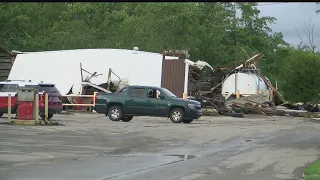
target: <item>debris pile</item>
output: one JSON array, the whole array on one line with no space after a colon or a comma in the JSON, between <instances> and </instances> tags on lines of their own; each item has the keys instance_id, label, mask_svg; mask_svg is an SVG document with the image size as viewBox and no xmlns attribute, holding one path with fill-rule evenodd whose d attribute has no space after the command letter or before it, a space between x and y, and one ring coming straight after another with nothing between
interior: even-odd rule
<instances>
[{"instance_id":1,"label":"debris pile","mask_svg":"<svg viewBox=\"0 0 320 180\"><path fill-rule=\"evenodd\" d=\"M189 71L188 88L189 93L191 94L195 94L199 91L199 87L198 82L200 79L201 75L201 71L198 67L194 66L190 66Z\"/></svg>"},{"instance_id":2,"label":"debris pile","mask_svg":"<svg viewBox=\"0 0 320 180\"><path fill-rule=\"evenodd\" d=\"M204 61L193 62L186 59L190 56L187 51L165 51L163 55L174 55L186 60L189 65L188 95L188 99L199 101L202 106L204 115L212 115L221 114L230 115L236 117L243 117L242 114L255 113L269 115L281 115L294 114L299 115L304 112L297 112L277 109L278 106L283 105L288 108L289 104L285 104L281 94L277 90L271 83L268 78L263 75L258 66L258 61L263 58L263 54L257 54L240 64L234 64L234 67L218 67L214 68ZM318 111L319 107L309 106L305 106L304 109L308 108L312 111Z\"/></svg>"},{"instance_id":3,"label":"debris pile","mask_svg":"<svg viewBox=\"0 0 320 180\"><path fill-rule=\"evenodd\" d=\"M268 97L268 93L266 92L262 92L261 94L257 94L245 97L242 97L238 99L233 99L226 103L227 104L231 106L232 111L238 112L238 113L242 112L245 114L251 113L255 113L267 115L271 115L274 114L274 110L272 108L272 104L266 100Z\"/></svg>"},{"instance_id":4,"label":"debris pile","mask_svg":"<svg viewBox=\"0 0 320 180\"><path fill-rule=\"evenodd\" d=\"M280 114L275 110L275 106L279 105L284 102L281 97L281 94L273 87L271 83L260 71L257 67L256 62L262 58L263 54L256 54L242 64L230 71L231 68L223 68L219 67L214 69L209 65L205 65L199 68L196 63L192 66L189 67L189 81L188 88L189 98L201 102L205 114L211 108L215 109L219 114L230 114L230 112L254 113L269 115ZM259 92L258 91L252 94L243 94L239 93L239 97L236 98L237 94L236 93L237 85L231 90L232 92L226 94L222 93L223 86L227 78L237 73L241 74L241 73L249 76L253 76L262 84L266 86L264 91L260 93L260 85L252 84L252 87L258 86ZM241 81L237 82L236 76L233 81L240 86L244 87L244 83L249 83L245 81Z\"/></svg>"},{"instance_id":5,"label":"debris pile","mask_svg":"<svg viewBox=\"0 0 320 180\"><path fill-rule=\"evenodd\" d=\"M267 105L265 104L248 103L242 104L244 103L239 103L233 102L232 105L232 110L239 113L242 112L245 114L252 113L254 113L266 115L274 115L275 113L275 111Z\"/></svg>"},{"instance_id":6,"label":"debris pile","mask_svg":"<svg viewBox=\"0 0 320 180\"><path fill-rule=\"evenodd\" d=\"M82 83L82 88L81 95L93 95L95 91L96 92L114 93L122 87L129 84L127 79L122 79L117 75L110 69L109 70L108 81L107 83L103 83L98 85L91 83L91 80L96 77L101 75L103 74L97 74L97 72L91 73L84 69L83 70L82 66L80 62L81 75ZM93 103L93 99L92 98L84 97L63 97L62 99L63 103L70 104L68 103L75 104L89 104ZM91 107L80 106L76 106L78 107L64 107L64 110L91 111ZM111 80L111 76L112 74L118 78L118 80ZM74 94L71 88L68 94ZM83 76L84 72L88 74L85 78Z\"/></svg>"}]
</instances>

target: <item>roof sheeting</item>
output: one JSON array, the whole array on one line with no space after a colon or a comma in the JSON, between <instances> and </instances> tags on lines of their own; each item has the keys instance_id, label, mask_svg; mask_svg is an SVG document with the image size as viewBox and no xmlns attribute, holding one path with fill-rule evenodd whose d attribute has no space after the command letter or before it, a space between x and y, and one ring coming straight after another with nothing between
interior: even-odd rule
<instances>
[{"instance_id":1,"label":"roof sheeting","mask_svg":"<svg viewBox=\"0 0 320 180\"><path fill-rule=\"evenodd\" d=\"M54 83L62 94L67 94L72 86L77 92L81 92L81 86L80 63L82 63L82 68L92 73L95 72L102 75L92 79L91 82L95 84L101 84L107 82L108 70L110 67L116 74L122 78L128 78L130 84L153 86L161 86L162 54L139 51L119 49L81 49L79 50L48 51L44 52L30 52L23 54L18 54L12 68L8 79L14 79L31 80L37 82L42 81L48 83ZM113 80L117 80L115 76L111 76Z\"/></svg>"}]
</instances>

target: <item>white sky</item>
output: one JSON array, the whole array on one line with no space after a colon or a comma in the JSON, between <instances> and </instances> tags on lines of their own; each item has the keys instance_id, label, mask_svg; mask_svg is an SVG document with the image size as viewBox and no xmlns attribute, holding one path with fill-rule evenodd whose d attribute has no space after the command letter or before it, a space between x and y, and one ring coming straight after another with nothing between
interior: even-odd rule
<instances>
[{"instance_id":1,"label":"white sky","mask_svg":"<svg viewBox=\"0 0 320 180\"><path fill-rule=\"evenodd\" d=\"M289 43L296 46L300 43L300 39L297 33L297 30L301 36L306 40L306 36L303 32L302 27L305 21L307 25L310 19L314 25L314 42L318 49L320 49L320 14L316 14L315 11L317 8L320 9L320 3L319 5L314 2L298 3L290 2L292 3L286 3L280 2L278 3L259 3L258 9L261 11L260 14L262 16L271 16L277 18L276 23L269 26L276 32L282 32L284 39Z\"/></svg>"}]
</instances>

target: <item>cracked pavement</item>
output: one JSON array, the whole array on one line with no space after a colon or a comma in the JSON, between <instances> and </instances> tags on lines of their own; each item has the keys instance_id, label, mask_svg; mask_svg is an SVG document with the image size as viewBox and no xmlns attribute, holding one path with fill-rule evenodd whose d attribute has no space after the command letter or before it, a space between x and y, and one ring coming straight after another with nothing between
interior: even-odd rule
<instances>
[{"instance_id":1,"label":"cracked pavement","mask_svg":"<svg viewBox=\"0 0 320 180\"><path fill-rule=\"evenodd\" d=\"M229 180L233 179L240 180L264 180L301 179L305 165L319 158L320 132L320 124L307 119L287 117L271 117L256 115L249 115L245 118L221 117L202 117L190 124L174 124L166 118L140 117L134 117L131 122L112 122L103 115L92 114L77 114L73 115L55 115L53 120L66 126L21 126L0 124L0 180L45 180L92 180L125 179L135 180L148 179L161 180L165 179L180 180ZM6 118L1 118L0 122L6 122Z\"/></svg>"}]
</instances>

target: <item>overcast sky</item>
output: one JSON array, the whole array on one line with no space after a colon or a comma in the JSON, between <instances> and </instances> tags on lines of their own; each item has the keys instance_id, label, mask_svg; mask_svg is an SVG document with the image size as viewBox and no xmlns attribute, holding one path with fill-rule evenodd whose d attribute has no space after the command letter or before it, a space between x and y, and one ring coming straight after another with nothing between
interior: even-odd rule
<instances>
[{"instance_id":1,"label":"overcast sky","mask_svg":"<svg viewBox=\"0 0 320 180\"><path fill-rule=\"evenodd\" d=\"M314 2L310 3L282 3L260 3L258 7L262 16L271 16L277 18L276 23L269 26L276 32L282 32L285 40L289 43L293 45L298 45L301 40L300 39L297 33L297 30L302 37L307 40L306 37L307 37L303 32L301 26L304 26L304 21L308 26L310 19L314 25L314 41L316 46L319 51L320 47L320 14L316 14L315 11L317 8L320 9L320 5L318 5Z\"/></svg>"}]
</instances>

